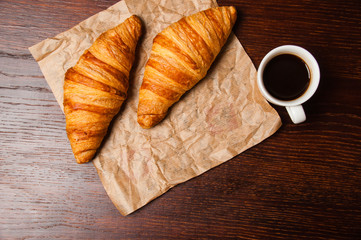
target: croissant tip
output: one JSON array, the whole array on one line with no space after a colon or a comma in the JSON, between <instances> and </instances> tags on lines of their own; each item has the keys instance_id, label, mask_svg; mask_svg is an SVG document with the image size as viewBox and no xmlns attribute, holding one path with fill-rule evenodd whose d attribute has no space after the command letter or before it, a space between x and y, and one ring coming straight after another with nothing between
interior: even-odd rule
<instances>
[{"instance_id":1,"label":"croissant tip","mask_svg":"<svg viewBox=\"0 0 361 240\"><path fill-rule=\"evenodd\" d=\"M140 18L136 15L132 15L128 18L131 19L132 19L138 22L140 22Z\"/></svg>"},{"instance_id":2,"label":"croissant tip","mask_svg":"<svg viewBox=\"0 0 361 240\"><path fill-rule=\"evenodd\" d=\"M138 115L137 121L142 128L147 129L151 128L158 124L160 121L164 119L165 115L166 114L145 114L143 115Z\"/></svg>"},{"instance_id":3,"label":"croissant tip","mask_svg":"<svg viewBox=\"0 0 361 240\"><path fill-rule=\"evenodd\" d=\"M88 162L91 161L94 156L96 152L96 150L89 150L76 154L75 155L76 160L78 164L83 164Z\"/></svg>"},{"instance_id":4,"label":"croissant tip","mask_svg":"<svg viewBox=\"0 0 361 240\"><path fill-rule=\"evenodd\" d=\"M229 6L229 8L231 11L232 12L237 12L236 8L233 6Z\"/></svg>"},{"instance_id":5,"label":"croissant tip","mask_svg":"<svg viewBox=\"0 0 361 240\"><path fill-rule=\"evenodd\" d=\"M237 11L235 7L233 6L229 6L228 8L232 19L234 24L235 20L236 22L237 15Z\"/></svg>"}]
</instances>

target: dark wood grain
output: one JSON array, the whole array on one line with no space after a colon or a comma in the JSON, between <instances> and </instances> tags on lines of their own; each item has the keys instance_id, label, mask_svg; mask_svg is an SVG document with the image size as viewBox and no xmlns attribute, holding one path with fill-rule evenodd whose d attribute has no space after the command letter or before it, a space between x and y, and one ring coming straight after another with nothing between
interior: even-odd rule
<instances>
[{"instance_id":1,"label":"dark wood grain","mask_svg":"<svg viewBox=\"0 0 361 240\"><path fill-rule=\"evenodd\" d=\"M57 1L1 0L0 5L0 138L0 239L123 239L127 238L148 239L240 238L245 239L359 239L361 235L361 26L361 4L360 0L342 1L291 1L285 0L265 1L221 0L219 5L235 5L238 10L238 19L234 31L256 66L270 49L285 44L294 44L304 47L314 54L321 67L321 85L315 96L304 105L308 121L299 125L292 124L284 108L274 106L282 118L283 125L279 131L267 140L225 163L192 180L178 186L127 217L122 217L108 198L92 165L75 165L65 131L64 117L36 62L32 58L27 48L44 39L66 30L92 15L112 5L117 1Z\"/></svg>"}]
</instances>

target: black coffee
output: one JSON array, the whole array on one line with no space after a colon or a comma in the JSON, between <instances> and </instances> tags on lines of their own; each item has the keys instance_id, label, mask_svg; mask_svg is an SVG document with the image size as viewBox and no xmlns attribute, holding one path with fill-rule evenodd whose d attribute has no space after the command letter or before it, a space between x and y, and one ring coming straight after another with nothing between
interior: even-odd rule
<instances>
[{"instance_id":1,"label":"black coffee","mask_svg":"<svg viewBox=\"0 0 361 240\"><path fill-rule=\"evenodd\" d=\"M284 54L277 56L270 61L269 61L264 70L263 75L263 79L264 85L268 92L274 97L278 99L287 101L295 99L301 96L307 89L309 85L310 79L310 74L307 66L303 60L298 57L294 55L288 54Z\"/></svg>"}]
</instances>

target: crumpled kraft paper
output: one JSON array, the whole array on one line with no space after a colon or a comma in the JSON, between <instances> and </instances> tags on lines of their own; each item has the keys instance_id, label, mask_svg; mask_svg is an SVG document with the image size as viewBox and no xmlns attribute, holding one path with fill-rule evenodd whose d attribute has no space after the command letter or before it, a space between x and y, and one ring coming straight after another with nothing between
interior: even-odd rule
<instances>
[{"instance_id":1,"label":"crumpled kraft paper","mask_svg":"<svg viewBox=\"0 0 361 240\"><path fill-rule=\"evenodd\" d=\"M105 189L114 204L123 216L138 209L176 185L186 181L228 160L260 142L274 133L282 124L277 113L265 100L259 92L256 85L256 69L235 35L231 34L228 41L211 67L206 77L187 93L171 109L165 120L151 129L142 129L137 122L138 91L142 82L145 64L150 54L153 39L157 33L180 18L217 5L214 0L185 0L181 2L174 0L126 0L117 3L109 8L91 17L69 30L28 48L38 63L61 108L63 99L63 81L66 70L75 64L80 56L102 32L115 26L134 13L143 20L144 34L138 45L136 60L130 78L130 86L127 99L121 111L115 119L103 144L93 162Z\"/></svg>"}]
</instances>

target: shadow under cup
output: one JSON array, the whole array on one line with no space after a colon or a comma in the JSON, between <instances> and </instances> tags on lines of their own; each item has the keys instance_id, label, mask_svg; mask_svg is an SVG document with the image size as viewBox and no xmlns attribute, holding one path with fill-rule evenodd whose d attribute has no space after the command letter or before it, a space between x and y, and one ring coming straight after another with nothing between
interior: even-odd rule
<instances>
[{"instance_id":1,"label":"shadow under cup","mask_svg":"<svg viewBox=\"0 0 361 240\"><path fill-rule=\"evenodd\" d=\"M270 102L277 105L286 107L291 119L295 124L303 122L306 120L306 116L302 106L302 104L308 100L314 94L318 87L320 79L320 72L318 64L314 57L306 50L300 47L292 45L285 45L276 48L269 52L263 59L260 64L257 75L257 81L258 87L263 96Z\"/></svg>"}]
</instances>

